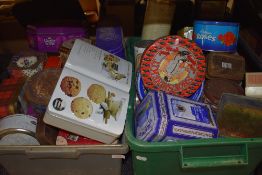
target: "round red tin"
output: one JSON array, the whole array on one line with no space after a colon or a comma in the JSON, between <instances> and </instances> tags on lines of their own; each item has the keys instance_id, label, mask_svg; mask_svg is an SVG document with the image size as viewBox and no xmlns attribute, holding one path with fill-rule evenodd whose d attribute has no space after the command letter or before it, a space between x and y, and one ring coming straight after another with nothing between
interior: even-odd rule
<instances>
[{"instance_id":1,"label":"round red tin","mask_svg":"<svg viewBox=\"0 0 262 175\"><path fill-rule=\"evenodd\" d=\"M183 97L187 97L191 95L200 87L202 82L205 78L206 70L206 61L201 49L193 42L185 38L178 36L174 35L172 36L167 36L159 38L144 51L141 60L141 66L140 70L143 82L146 88L154 90L163 91L169 94L178 96Z\"/></svg>"}]
</instances>

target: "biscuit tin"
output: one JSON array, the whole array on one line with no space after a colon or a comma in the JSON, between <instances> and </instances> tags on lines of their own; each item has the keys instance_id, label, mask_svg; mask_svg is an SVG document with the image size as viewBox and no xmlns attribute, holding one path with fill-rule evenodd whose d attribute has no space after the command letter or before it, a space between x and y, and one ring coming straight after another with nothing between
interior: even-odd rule
<instances>
[{"instance_id":1,"label":"biscuit tin","mask_svg":"<svg viewBox=\"0 0 262 175\"><path fill-rule=\"evenodd\" d=\"M115 55L120 57L121 58L125 59L125 51L124 44L122 27L120 26L98 26L96 30L96 46Z\"/></svg>"},{"instance_id":2,"label":"biscuit tin","mask_svg":"<svg viewBox=\"0 0 262 175\"><path fill-rule=\"evenodd\" d=\"M137 107L135 112L136 132L136 138L145 141L175 141L181 139L206 138L216 138L218 132L216 123L211 111L210 106L206 104L197 102L174 96L168 95L162 92L150 91L145 98L141 104Z\"/></svg>"},{"instance_id":3,"label":"biscuit tin","mask_svg":"<svg viewBox=\"0 0 262 175\"><path fill-rule=\"evenodd\" d=\"M142 101L145 97L148 91L144 86L141 76L139 72L137 72L136 77L136 90L139 100ZM195 93L188 97L187 98L191 100L198 101L201 99L203 93L204 85L204 80L201 85L197 90Z\"/></svg>"},{"instance_id":4,"label":"biscuit tin","mask_svg":"<svg viewBox=\"0 0 262 175\"><path fill-rule=\"evenodd\" d=\"M238 23L228 22L208 21L195 20L194 25L194 29L193 38L194 40L200 48L206 51L214 51L231 52L235 52L237 48L237 44L239 32L239 25Z\"/></svg>"},{"instance_id":5,"label":"biscuit tin","mask_svg":"<svg viewBox=\"0 0 262 175\"><path fill-rule=\"evenodd\" d=\"M168 36L157 39L154 43L147 48L144 52L141 59L141 65L140 71L141 75L145 88L160 91L160 90L172 95L183 97L188 97L195 93L205 78L206 70L206 61L201 49L193 42L185 38L178 36Z\"/></svg>"},{"instance_id":6,"label":"biscuit tin","mask_svg":"<svg viewBox=\"0 0 262 175\"><path fill-rule=\"evenodd\" d=\"M219 105L219 109L217 119L219 130L219 135L223 137L230 137L247 138L262 137L262 99L232 94L226 93L222 95Z\"/></svg>"},{"instance_id":7,"label":"biscuit tin","mask_svg":"<svg viewBox=\"0 0 262 175\"><path fill-rule=\"evenodd\" d=\"M111 143L115 140L122 134L126 118L132 74L132 64L129 62L99 48L81 40L76 40L61 74L49 103L47 111L44 117L44 122L57 127L85 137L87 137L105 143Z\"/></svg>"},{"instance_id":8,"label":"biscuit tin","mask_svg":"<svg viewBox=\"0 0 262 175\"><path fill-rule=\"evenodd\" d=\"M39 145L39 143L35 137L36 126L37 122L36 118L33 117L28 115L20 114L16 114L14 115L10 115L1 119L0 120L0 145Z\"/></svg>"},{"instance_id":9,"label":"biscuit tin","mask_svg":"<svg viewBox=\"0 0 262 175\"><path fill-rule=\"evenodd\" d=\"M204 92L203 96L204 102L210 104L212 108L213 111L214 109L214 112L217 112L218 108L219 101L223 93L230 93L240 95L244 95L244 89L236 82L232 80L217 78L215 79L207 79L205 82Z\"/></svg>"},{"instance_id":10,"label":"biscuit tin","mask_svg":"<svg viewBox=\"0 0 262 175\"><path fill-rule=\"evenodd\" d=\"M241 55L227 53L215 52L211 52L207 54L207 60L208 64L207 69L207 76L210 78L215 77L219 78L223 78L240 81L243 80L245 71L245 61L244 57L240 56Z\"/></svg>"},{"instance_id":11,"label":"biscuit tin","mask_svg":"<svg viewBox=\"0 0 262 175\"><path fill-rule=\"evenodd\" d=\"M28 25L27 28L27 37L29 44L29 46L33 48L42 52L58 52L61 45L64 41L74 38L81 38L86 36L86 32L84 28L83 27L75 26L43 26L45 25L39 26L41 25L37 26Z\"/></svg>"},{"instance_id":12,"label":"biscuit tin","mask_svg":"<svg viewBox=\"0 0 262 175\"><path fill-rule=\"evenodd\" d=\"M20 77L30 78L31 77L43 69L43 63L46 59L47 57L46 53L41 53L37 51L30 50L28 51L24 51L13 56L10 63L8 67L10 74L17 78Z\"/></svg>"},{"instance_id":13,"label":"biscuit tin","mask_svg":"<svg viewBox=\"0 0 262 175\"><path fill-rule=\"evenodd\" d=\"M248 96L253 97L262 98L262 73L260 72L247 72L246 75L246 80L245 95Z\"/></svg>"}]
</instances>

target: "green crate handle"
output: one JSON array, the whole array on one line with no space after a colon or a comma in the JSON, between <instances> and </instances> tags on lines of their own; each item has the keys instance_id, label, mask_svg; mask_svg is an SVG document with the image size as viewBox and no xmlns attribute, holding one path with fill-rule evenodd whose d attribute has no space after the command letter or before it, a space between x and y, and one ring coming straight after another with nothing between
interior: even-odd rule
<instances>
[{"instance_id":1,"label":"green crate handle","mask_svg":"<svg viewBox=\"0 0 262 175\"><path fill-rule=\"evenodd\" d=\"M235 150L234 153L230 153L227 148L231 148L232 150L232 145L213 145L209 147L204 148L198 145L192 146L181 146L180 153L181 167L185 169L194 168L205 168L214 167L235 166L239 166L248 165L248 148L247 144L236 144L238 145L234 145ZM216 155L216 152L220 152L220 153Z\"/></svg>"}]
</instances>

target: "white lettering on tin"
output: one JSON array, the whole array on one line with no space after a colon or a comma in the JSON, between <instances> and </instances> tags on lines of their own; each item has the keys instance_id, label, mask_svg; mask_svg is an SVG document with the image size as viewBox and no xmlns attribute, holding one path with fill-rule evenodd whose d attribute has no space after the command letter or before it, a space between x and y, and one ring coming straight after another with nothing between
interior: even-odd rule
<instances>
[{"instance_id":1,"label":"white lettering on tin","mask_svg":"<svg viewBox=\"0 0 262 175\"><path fill-rule=\"evenodd\" d=\"M200 34L199 32L196 36L198 40L199 39L204 40L202 39L208 40L213 42L216 41L216 37L211 35L213 34L212 33L202 30L201 29Z\"/></svg>"}]
</instances>

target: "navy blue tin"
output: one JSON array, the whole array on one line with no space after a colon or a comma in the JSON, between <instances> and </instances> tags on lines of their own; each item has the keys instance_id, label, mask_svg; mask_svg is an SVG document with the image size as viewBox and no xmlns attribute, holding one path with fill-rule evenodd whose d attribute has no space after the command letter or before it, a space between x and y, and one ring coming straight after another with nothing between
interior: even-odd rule
<instances>
[{"instance_id":1,"label":"navy blue tin","mask_svg":"<svg viewBox=\"0 0 262 175\"><path fill-rule=\"evenodd\" d=\"M152 142L157 141L174 141L182 139L209 138L217 138L218 134L218 130L216 122L209 105L204 103L197 102L183 98L170 95L163 92L157 91L149 91L147 95L143 101L137 106L135 113L136 138L140 140Z\"/></svg>"},{"instance_id":2,"label":"navy blue tin","mask_svg":"<svg viewBox=\"0 0 262 175\"><path fill-rule=\"evenodd\" d=\"M137 72L136 75L136 89L139 100L142 101L145 97L146 96L148 91L144 86L140 72ZM201 85L195 93L188 97L187 98L194 101L200 101L201 98L203 94L204 84L204 80Z\"/></svg>"}]
</instances>

